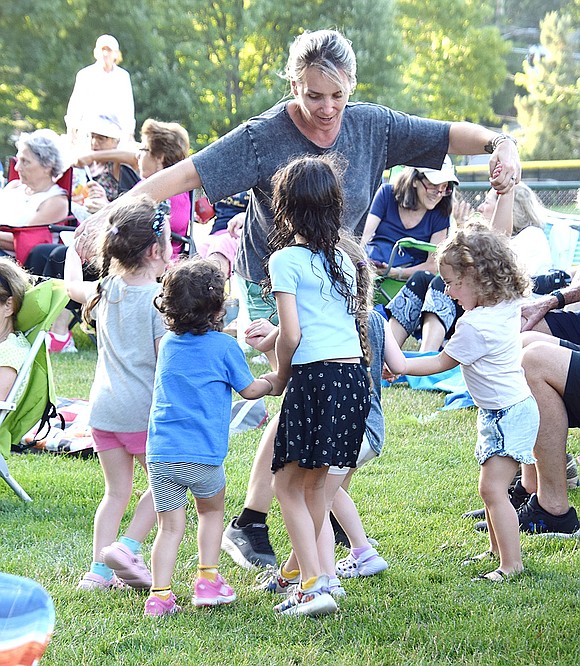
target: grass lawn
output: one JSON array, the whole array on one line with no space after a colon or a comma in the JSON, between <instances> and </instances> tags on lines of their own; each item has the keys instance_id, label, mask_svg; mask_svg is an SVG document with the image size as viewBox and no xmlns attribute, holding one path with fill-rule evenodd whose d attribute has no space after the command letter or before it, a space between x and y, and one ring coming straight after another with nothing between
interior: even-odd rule
<instances>
[{"instance_id":1,"label":"grass lawn","mask_svg":"<svg viewBox=\"0 0 580 666\"><path fill-rule=\"evenodd\" d=\"M348 595L336 615L319 619L275 617L272 596L252 590L255 574L238 568L224 553L221 560L222 571L239 595L233 606L194 610L190 601L192 580L196 569L196 518L192 506L188 511L188 529L179 554L173 587L185 612L169 618L142 618L145 595L134 592L88 593L74 590L91 560L92 517L102 494L102 477L97 459L44 455L10 456L10 470L33 498L33 504L22 504L6 485L0 485L0 519L2 527L0 570L35 578L48 589L57 607L54 637L41 663L45 666L130 666L370 665L442 664L505 665L578 664L580 598L579 541L522 536L525 572L519 579L500 585L471 580L477 573L489 570L489 564L460 567L463 557L487 550L487 536L474 531L472 522L461 518L463 512L481 505L477 495L478 466L473 456L475 410L439 412L444 396L396 386L382 391L388 435L383 455L356 476L351 488L369 534L379 541L379 550L391 565L383 575L344 581ZM231 438L227 467L226 520L241 510L253 455L261 432L255 431ZM88 397L96 353L88 348L75 355L63 355L53 360L59 396ZM289 548L278 507L275 503L269 521L274 548L281 558ZM571 431L569 451L580 454L577 431ZM136 493L145 488L145 476L137 473ZM580 491L570 491L570 499L580 510ZM281 400L268 398L269 410L274 414ZM152 541L151 536L143 549L147 562ZM337 554L342 558L347 552L339 547Z\"/></svg>"}]
</instances>

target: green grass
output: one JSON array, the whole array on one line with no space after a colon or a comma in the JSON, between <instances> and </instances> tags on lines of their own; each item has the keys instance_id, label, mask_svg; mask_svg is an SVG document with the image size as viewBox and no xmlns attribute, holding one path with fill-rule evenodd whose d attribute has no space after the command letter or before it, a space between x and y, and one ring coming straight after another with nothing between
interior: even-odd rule
<instances>
[{"instance_id":1,"label":"green grass","mask_svg":"<svg viewBox=\"0 0 580 666\"><path fill-rule=\"evenodd\" d=\"M339 614L321 619L275 617L272 597L252 590L254 574L236 567L225 554L221 561L223 573L238 592L238 601L230 607L195 610L190 603L191 583L196 568L195 511L189 507L187 534L180 550L173 585L185 612L176 616L157 620L142 617L145 596L136 592L80 593L74 588L90 562L92 518L102 493L102 477L97 460L45 455L10 456L8 465L35 501L26 506L4 485L0 486L0 519L2 527L0 570L35 578L50 591L56 606L56 629L42 665L131 666L369 665L444 664L503 665L577 664L580 587L578 583L579 542L522 536L526 574L504 586L470 581L486 565L458 566L464 556L485 550L488 542L461 513L481 505L477 495L478 467L473 457L475 411L440 412L442 394L412 391L400 385L383 391L388 436L383 455L356 475L351 490L369 534L376 538L391 568L381 576L344 581L349 596L341 602ZM261 432L254 431L233 437L226 463L228 478L225 518L230 518L242 508L251 462ZM96 353L89 348L77 355L61 355L53 360L59 395L70 397L88 397ZM280 557L288 551L288 542L276 503L269 519L272 542ZM580 443L573 430L569 451L579 454ZM271 414L277 410L280 399L267 399ZM145 488L145 476L137 474L136 489ZM148 561L152 537L145 543L145 556ZM578 506L578 490L569 495Z\"/></svg>"}]
</instances>

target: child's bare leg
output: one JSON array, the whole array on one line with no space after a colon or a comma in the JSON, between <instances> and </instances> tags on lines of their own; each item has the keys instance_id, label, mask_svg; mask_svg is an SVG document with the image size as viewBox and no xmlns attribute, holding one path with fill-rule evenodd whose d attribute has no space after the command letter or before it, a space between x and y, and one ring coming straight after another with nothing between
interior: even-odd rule
<instances>
[{"instance_id":1,"label":"child's bare leg","mask_svg":"<svg viewBox=\"0 0 580 666\"><path fill-rule=\"evenodd\" d=\"M198 535L197 535L200 565L209 566L217 566L219 561L220 547L223 530L225 486L220 492L212 497L206 498L195 498L196 509L198 516Z\"/></svg>"},{"instance_id":2,"label":"child's bare leg","mask_svg":"<svg viewBox=\"0 0 580 666\"><path fill-rule=\"evenodd\" d=\"M510 483L517 469L518 463L510 457L498 456L492 456L481 466L479 486L479 492L485 504L490 540L490 549L494 552L499 553L500 561L500 568L505 574L516 573L523 570L521 555L519 524L516 512L509 499L507 492Z\"/></svg>"},{"instance_id":3,"label":"child's bare leg","mask_svg":"<svg viewBox=\"0 0 580 666\"><path fill-rule=\"evenodd\" d=\"M152 589L162 589L170 587L178 551L185 532L186 518L185 506L177 509L158 513L158 532L153 545L151 554L152 584Z\"/></svg>"},{"instance_id":4,"label":"child's bare leg","mask_svg":"<svg viewBox=\"0 0 580 666\"><path fill-rule=\"evenodd\" d=\"M307 580L322 574L316 546L317 538L323 523L325 506L325 479L328 468L323 468L311 470L300 468L296 462L286 463L274 476L274 490L280 504L283 517L294 551L298 561L302 579Z\"/></svg>"},{"instance_id":5,"label":"child's bare leg","mask_svg":"<svg viewBox=\"0 0 580 666\"><path fill-rule=\"evenodd\" d=\"M330 511L333 510L333 505L337 492L340 488L345 475L339 474L328 473L326 477L325 488L325 493L326 503L323 524L317 540L318 554L322 572L332 577L336 577L334 556L335 548L334 532L330 520Z\"/></svg>"},{"instance_id":6,"label":"child's bare leg","mask_svg":"<svg viewBox=\"0 0 580 666\"><path fill-rule=\"evenodd\" d=\"M369 545L365 530L362 524L359 513L354 502L346 490L356 469L351 469L345 477L343 477L343 482L335 495L332 510L336 518L346 533L349 539L352 548L361 548Z\"/></svg>"},{"instance_id":7,"label":"child's bare leg","mask_svg":"<svg viewBox=\"0 0 580 666\"><path fill-rule=\"evenodd\" d=\"M527 492L531 494L537 492L537 477L535 464L521 464L522 473L521 478L521 483Z\"/></svg>"},{"instance_id":8,"label":"child's bare leg","mask_svg":"<svg viewBox=\"0 0 580 666\"><path fill-rule=\"evenodd\" d=\"M133 517L125 533L125 536L141 543L146 539L153 527L156 521L156 514L154 509L151 491L149 485L146 490L141 496L134 511ZM145 459L145 454L135 456L147 474Z\"/></svg>"},{"instance_id":9,"label":"child's bare leg","mask_svg":"<svg viewBox=\"0 0 580 666\"><path fill-rule=\"evenodd\" d=\"M120 524L129 502L132 491L134 467L134 456L122 448L115 448L98 453L99 460L103 471L105 483L105 490L104 495L95 513L93 539L93 562L102 562L100 553L102 549L117 540Z\"/></svg>"}]
</instances>

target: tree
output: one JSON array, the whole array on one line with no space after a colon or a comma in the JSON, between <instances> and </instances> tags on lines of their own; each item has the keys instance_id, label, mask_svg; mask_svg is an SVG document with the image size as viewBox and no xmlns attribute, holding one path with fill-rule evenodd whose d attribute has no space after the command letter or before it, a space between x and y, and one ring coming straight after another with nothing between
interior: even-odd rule
<instances>
[{"instance_id":1,"label":"tree","mask_svg":"<svg viewBox=\"0 0 580 666\"><path fill-rule=\"evenodd\" d=\"M498 28L491 26L492 10L488 3L474 0L445 0L417 3L413 0L398 0L399 15L398 20L404 43L409 53L403 76L410 112L447 120L471 120L475 122L494 121L495 116L492 110L492 99L495 92L500 89L506 75L505 56L510 46L502 40Z\"/></svg>"},{"instance_id":2,"label":"tree","mask_svg":"<svg viewBox=\"0 0 580 666\"><path fill-rule=\"evenodd\" d=\"M283 68L291 39L306 28L340 27L354 42L359 58L359 94L371 101L397 101L400 87L396 55L400 50L392 22L393 0L361 0L353 5L351 0L313 0L307 4L297 0L288 0L282 7L272 0L215 0L211 3L199 0L116 0L113 9L109 0L20 0L0 7L0 46L4 55L0 91L0 149L4 155L14 151L10 136L24 129L49 126L58 131L64 131L64 114L77 70L93 62L92 51L96 37L104 32L117 36L125 56L123 64L131 73L135 98L138 129L146 116L178 121L188 129L194 146L201 147L243 121L281 99L288 90L286 82L277 75ZM378 19L369 24L370 14Z\"/></svg>"},{"instance_id":3,"label":"tree","mask_svg":"<svg viewBox=\"0 0 580 666\"><path fill-rule=\"evenodd\" d=\"M551 11L541 23L540 48L536 59L523 61L523 72L516 74L516 83L526 89L527 95L517 96L515 100L519 124L523 128L520 139L522 156L531 159L580 159L580 115L578 111L580 92L579 62L575 56L574 23L570 14L561 15Z\"/></svg>"}]
</instances>

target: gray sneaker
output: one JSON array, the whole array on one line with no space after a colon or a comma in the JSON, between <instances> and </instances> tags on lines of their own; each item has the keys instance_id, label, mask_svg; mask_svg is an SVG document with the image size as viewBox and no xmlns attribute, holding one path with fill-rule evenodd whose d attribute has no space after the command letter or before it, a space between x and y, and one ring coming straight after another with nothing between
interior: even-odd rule
<instances>
[{"instance_id":1,"label":"gray sneaker","mask_svg":"<svg viewBox=\"0 0 580 666\"><path fill-rule=\"evenodd\" d=\"M246 569L277 567L276 557L268 538L268 525L257 523L241 527L236 526L236 516L225 529L222 538L221 548L240 566Z\"/></svg>"}]
</instances>

